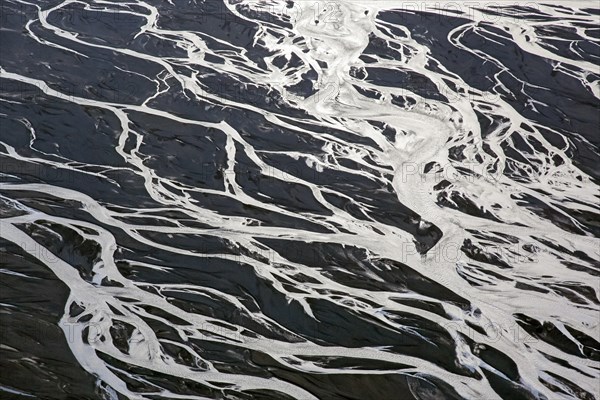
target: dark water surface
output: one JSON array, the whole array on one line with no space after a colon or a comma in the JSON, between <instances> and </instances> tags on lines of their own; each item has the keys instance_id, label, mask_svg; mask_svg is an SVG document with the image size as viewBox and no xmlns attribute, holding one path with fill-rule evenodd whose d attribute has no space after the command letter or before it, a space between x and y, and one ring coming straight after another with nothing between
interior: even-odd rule
<instances>
[{"instance_id":1,"label":"dark water surface","mask_svg":"<svg viewBox=\"0 0 600 400\"><path fill-rule=\"evenodd\" d=\"M0 398L81 399L527 399L600 399L600 7L592 1L478 3L474 2L332 1L39 1L3 0L0 36Z\"/></svg>"}]
</instances>

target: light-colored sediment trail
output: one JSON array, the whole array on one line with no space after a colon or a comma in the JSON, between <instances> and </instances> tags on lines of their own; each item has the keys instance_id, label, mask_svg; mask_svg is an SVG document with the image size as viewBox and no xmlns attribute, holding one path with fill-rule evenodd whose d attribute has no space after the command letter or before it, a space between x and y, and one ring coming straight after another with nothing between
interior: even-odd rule
<instances>
[{"instance_id":1,"label":"light-colored sediment trail","mask_svg":"<svg viewBox=\"0 0 600 400\"><path fill-rule=\"evenodd\" d=\"M509 41L526 54L546 60L598 99L598 64L582 58L569 58L546 44L538 28L562 26L576 31L585 40L598 43L580 24L597 22L598 16L585 11L585 2L566 2L572 14L552 2L533 9L491 17L490 8L478 9L461 3L459 13L451 13L456 2L438 2L438 10L409 8L405 2L249 2L224 2L223 11L257 28L251 45L267 54L263 65L255 55L214 33L169 27L161 13L171 7L150 2L68 1L45 8L21 0L16 3L38 8L25 30L31 40L75 57L88 57L101 50L131 60L131 73L144 77L152 91L143 101L122 102L65 93L44 79L0 63L0 78L39 89L44 97L81 109L99 109L118 120L109 154L117 156L120 165L86 162L40 150L45 128L3 112L29 130L28 146L19 149L3 136L0 151L11 160L110 182L116 192L128 190L128 182L140 182L151 206L118 206L94 198L86 188L7 178L0 185L2 203L21 210L18 215L0 219L0 235L46 265L71 290L61 325L73 353L84 369L96 376L108 399L120 394L137 400L150 396L127 386L126 378L148 385L143 374L130 372L100 356L175 378L197 382L219 393L225 386L235 392L262 389L285 393L297 399L318 398L299 383L279 377L229 371L196 343L226 346L223 353L252 352L270 357L277 365L299 374L383 374L367 365L380 360L398 365L385 373L434 377L450 384L464 398L501 399L484 374L485 370L512 381L468 345L469 340L500 352L519 369L513 385L534 398L577 399L569 382L596 396L599 362L589 355L587 338L600 339L597 261L600 241L572 212L582 210L598 216L598 190L592 179L569 158L570 134L586 141L578 132L557 131L525 116L504 94L512 91L503 79L509 75L530 107L542 107L532 93L535 86L515 74L502 57L468 45L469 34L496 41ZM194 259L198 270L209 269L207 258L229 261L231 255L178 244L178 239L194 238L197 244L214 236L228 245L241 272L248 265L258 281L270 284L268 296L282 296L289 307L298 304L305 322L326 325L313 308L318 300L338 310L369 316L369 323L396 334L410 334L432 344L444 333L453 337L456 354L451 363L469 375L384 345L344 346L320 342L273 311L260 310L270 304L245 292L236 295L199 282L172 283L141 280L144 271L177 275L177 268L148 253L142 262L127 246L137 245L176 256L175 260ZM440 295L366 288L341 282L328 269L269 246L269 240L316 244L329 243L343 249L364 248L360 279L383 284L381 260L399 262L469 302L464 308ZM177 160L177 154L152 154L153 131L142 126L139 115L165 122L174 132L192 127L215 144L223 137L222 189L187 183L183 177L164 174L152 160ZM100 13L118 12L141 20L132 37L156 38L179 51L171 57L91 39L56 22L53 16L69 5ZM448 49L461 50L497 68L490 91L470 86L468 77L455 73L408 24L426 11L441 18L462 17L443 39ZM229 109L264 118L274 128L323 143L318 152L290 145L285 151L269 149L229 119L214 122L210 113ZM304 187L324 213L294 209L249 184L238 168L242 158L263 176ZM70 260L44 257L60 248L66 231L99 247L87 279ZM529 334L518 321L516 313L553 324L582 354L575 354ZM210 89L210 78L220 74L243 88L252 85L278 95L267 103L254 103ZM420 217L405 224L419 227L414 234L378 216L377 197L389 195ZM37 209L26 200L45 194L74 203L87 219L69 218ZM187 310L173 302L173 293L202 297L245 318L227 318L212 310ZM388 85L378 80L376 66L382 73L426 77L440 97L423 95L418 84ZM174 92L202 105L194 117L163 107L157 101ZM569 231L523 204L525 196L533 196L574 227ZM340 174L343 183L317 181L275 158L283 154L316 174ZM203 204L201 200L217 194L221 200L244 204L247 216ZM397 313L417 314L440 328L438 333L401 323ZM263 223L251 210L302 220L305 226ZM364 366L344 368L311 361L311 357L360 359ZM118 324L131 326L125 353L108 331ZM152 383L154 397L201 399L203 395L181 395ZM444 315L400 302L400 298L440 305ZM419 240L434 227L442 233L435 244L425 250ZM367 180L377 190L349 193L354 181ZM151 323L168 325L173 337L160 337ZM132 66L137 61L161 70L156 76ZM331 196L347 201L363 215L332 203ZM564 139L565 146L552 144L546 131ZM309 81L309 93L298 93L294 86ZM499 122L483 132L481 118ZM123 265L141 271L138 275L125 276ZM574 290L578 285L593 288L591 296ZM516 136L529 144L530 152L517 145ZM185 360L172 355L172 347L188 356ZM412 384L414 397L428 394ZM539 379L563 389L559 394ZM3 103L27 101L1 98ZM74 305L83 310L72 316ZM532 17L546 14L548 21ZM300 117L288 110L302 110ZM170 218L177 211L185 217Z\"/></svg>"}]
</instances>

